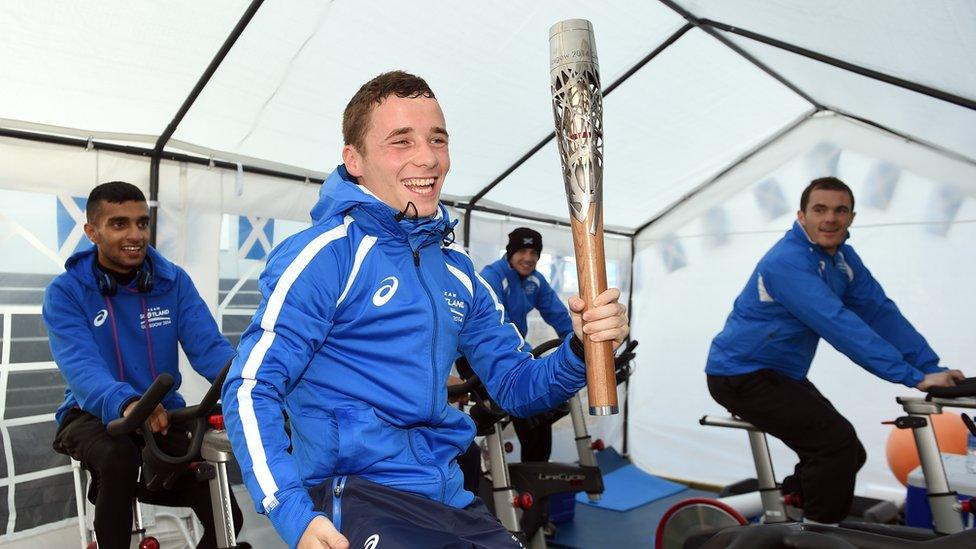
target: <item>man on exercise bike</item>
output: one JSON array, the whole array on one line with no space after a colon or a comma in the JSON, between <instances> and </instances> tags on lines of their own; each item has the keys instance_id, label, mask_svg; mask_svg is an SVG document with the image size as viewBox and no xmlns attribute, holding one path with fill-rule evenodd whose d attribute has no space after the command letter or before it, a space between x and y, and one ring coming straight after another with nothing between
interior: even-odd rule
<instances>
[{"instance_id":1,"label":"man on exercise bike","mask_svg":"<svg viewBox=\"0 0 976 549\"><path fill-rule=\"evenodd\" d=\"M185 474L170 490L149 491L139 484L140 440L127 436L110 436L106 431L106 423L129 414L138 399L160 373L172 374L179 389L178 345L184 350L195 370L212 382L235 351L220 333L208 308L187 273L149 246L149 209L142 190L132 184L115 181L93 188L87 200L85 233L95 246L72 255L65 264L66 272L56 277L46 290L42 312L53 356L67 383L65 399L55 415L59 424L53 448L78 460L92 475L89 495L95 505L94 526L99 549L129 548L133 497L153 504L192 507L205 529L199 548L217 547L208 483ZM183 399L174 389L148 419L159 444L172 453L185 453L188 447L186 437L169 424L167 411L185 406ZM231 495L236 529L243 525L240 511Z\"/></svg>"},{"instance_id":2,"label":"man on exercise bike","mask_svg":"<svg viewBox=\"0 0 976 549\"><path fill-rule=\"evenodd\" d=\"M619 343L629 334L628 322L616 288L604 292L584 314L582 299L570 299L575 334L544 360L532 359L515 327L504 322L504 308L453 237L454 225L438 198L450 165L446 124L437 100L424 79L399 71L379 75L355 93L343 116L343 160L322 187L319 201L312 210L313 226L281 243L271 254L259 284L263 298L251 325L246 329L223 391L224 412L230 438L258 511L267 515L288 546L304 548L393 547L519 547L518 543L487 510L483 502L464 489L456 458L472 442L475 427L468 416L447 403L446 381L454 360L462 353L497 402L513 414L532 415L566 400L586 384L581 338ZM285 433L282 410L290 417L291 437Z\"/></svg>"},{"instance_id":3,"label":"man on exercise bike","mask_svg":"<svg viewBox=\"0 0 976 549\"><path fill-rule=\"evenodd\" d=\"M572 334L573 329L568 310L543 275L535 269L542 250L542 235L536 231L525 227L520 227L509 233L505 256L488 265L481 271L481 275L492 288L505 309L506 319L516 326L524 339L528 334L527 316L533 309L537 309L545 321L555 330L558 337L563 339ZM552 445L552 427L550 423L539 418L516 418L511 419L520 443L522 462L544 462L550 459Z\"/></svg>"},{"instance_id":4,"label":"man on exercise bike","mask_svg":"<svg viewBox=\"0 0 976 549\"><path fill-rule=\"evenodd\" d=\"M712 341L706 368L709 391L715 400L737 416L783 441L800 456L794 474L783 482L783 491L801 493L805 521L836 524L847 516L852 502L856 474L867 458L853 428L806 377L821 337L863 368L885 380L924 390L934 386L950 386L964 377L961 372L940 367L938 356L887 296L850 245L848 229L855 217L853 191L838 178L828 177L813 180L802 193L797 219L791 230L763 256L737 300L723 330Z\"/></svg>"}]
</instances>

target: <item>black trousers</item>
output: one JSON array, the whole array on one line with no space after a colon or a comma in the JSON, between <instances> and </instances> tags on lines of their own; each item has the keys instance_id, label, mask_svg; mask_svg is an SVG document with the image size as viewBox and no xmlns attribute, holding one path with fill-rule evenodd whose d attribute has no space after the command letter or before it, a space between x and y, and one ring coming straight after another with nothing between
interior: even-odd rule
<instances>
[{"instance_id":1,"label":"black trousers","mask_svg":"<svg viewBox=\"0 0 976 549\"><path fill-rule=\"evenodd\" d=\"M535 419L529 418L520 418L512 417L512 424L521 446L521 462L548 462L551 455L552 441L552 424L540 418Z\"/></svg>"},{"instance_id":2,"label":"black trousers","mask_svg":"<svg viewBox=\"0 0 976 549\"><path fill-rule=\"evenodd\" d=\"M846 518L852 503L856 474L866 460L866 453L852 426L808 380L798 381L770 370L761 370L747 374L732 376L708 376L708 387L713 398L732 413L782 441L799 455L800 460L792 476L783 481L785 492L797 491L801 494L805 517L818 522L835 523Z\"/></svg>"},{"instance_id":3,"label":"black trousers","mask_svg":"<svg viewBox=\"0 0 976 549\"><path fill-rule=\"evenodd\" d=\"M191 507L204 527L204 534L198 545L198 549L216 549L216 536L209 487L207 481L198 481L189 470L169 490L149 491L139 477L139 469L142 464L142 440L133 436L110 436L100 418L76 408L67 413L57 431L54 443L55 450L66 454L79 461L93 475L87 498L95 505L94 526L99 549L126 549L130 546L133 497L150 504L168 506ZM173 425L166 436L156 435L157 443L164 452L183 455L189 446L184 431ZM239 533L243 518L237 503L231 493L234 524Z\"/></svg>"}]
</instances>

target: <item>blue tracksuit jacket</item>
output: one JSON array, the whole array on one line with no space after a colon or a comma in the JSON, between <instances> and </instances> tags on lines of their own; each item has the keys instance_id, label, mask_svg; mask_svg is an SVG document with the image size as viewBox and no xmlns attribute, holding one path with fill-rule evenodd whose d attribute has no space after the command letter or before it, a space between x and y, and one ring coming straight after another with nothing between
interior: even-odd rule
<instances>
[{"instance_id":1,"label":"blue tracksuit jacket","mask_svg":"<svg viewBox=\"0 0 976 549\"><path fill-rule=\"evenodd\" d=\"M883 379L913 387L928 373L941 371L938 356L887 296L850 245L843 244L832 257L809 238L799 222L795 222L793 228L761 259L735 303L723 329L712 341L705 373L722 376L738 375L764 369L771 369L798 380L806 377L821 337L860 366Z\"/></svg>"},{"instance_id":2,"label":"blue tracksuit jacket","mask_svg":"<svg viewBox=\"0 0 976 549\"><path fill-rule=\"evenodd\" d=\"M507 321L513 322L523 337L527 335L527 315L533 308L538 309L542 317L556 332L561 339L573 333L572 322L566 307L541 273L534 271L523 279L516 270L512 268L507 258L503 257L487 266L481 271L481 276L488 282L505 308Z\"/></svg>"},{"instance_id":3,"label":"blue tracksuit jacket","mask_svg":"<svg viewBox=\"0 0 976 549\"><path fill-rule=\"evenodd\" d=\"M54 359L67 382L64 401L55 414L59 423L69 408L78 407L100 418L106 423L121 416L123 404L140 396L158 375L165 372L174 376L177 390L181 383L177 344L181 345L196 370L209 380L213 380L235 351L220 333L208 308L185 271L167 260L152 248L147 248L153 265L154 279L152 290L145 294L138 292L135 280L127 287L120 286L115 296L101 295L92 270L97 248L93 247L70 256L65 265L66 272L55 278L46 290L42 311ZM175 389L164 398L163 407L171 409L186 406L183 399Z\"/></svg>"},{"instance_id":4,"label":"blue tracksuit jacket","mask_svg":"<svg viewBox=\"0 0 976 549\"><path fill-rule=\"evenodd\" d=\"M455 460L471 443L476 429L468 416L447 403L446 380L456 357L465 355L498 403L516 415L533 415L564 401L585 385L585 366L566 344L539 362L520 349L524 343L514 326L503 322L504 310L462 249L451 242L452 226L443 207L435 218L395 221L395 211L361 188L340 165L323 185L320 200L311 211L314 226L287 239L272 251L258 285L264 297L250 326L245 331L223 391L224 415L233 447L258 512L266 513L285 542L294 547L315 514L307 489L337 475L358 475L365 479L457 507L467 506L474 497L462 487L462 474ZM291 421L290 441L283 426L283 407Z\"/></svg>"}]
</instances>

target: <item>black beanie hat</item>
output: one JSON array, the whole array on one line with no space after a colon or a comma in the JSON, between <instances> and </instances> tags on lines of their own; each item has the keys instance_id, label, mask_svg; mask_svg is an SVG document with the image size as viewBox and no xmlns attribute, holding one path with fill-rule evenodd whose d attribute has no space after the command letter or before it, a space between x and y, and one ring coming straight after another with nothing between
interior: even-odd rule
<instances>
[{"instance_id":1,"label":"black beanie hat","mask_svg":"<svg viewBox=\"0 0 976 549\"><path fill-rule=\"evenodd\" d=\"M542 250L542 238L541 234L534 230L525 227L521 227L514 230L508 235L509 239L506 248L506 256L510 259L517 251L527 248L535 249L540 255Z\"/></svg>"}]
</instances>

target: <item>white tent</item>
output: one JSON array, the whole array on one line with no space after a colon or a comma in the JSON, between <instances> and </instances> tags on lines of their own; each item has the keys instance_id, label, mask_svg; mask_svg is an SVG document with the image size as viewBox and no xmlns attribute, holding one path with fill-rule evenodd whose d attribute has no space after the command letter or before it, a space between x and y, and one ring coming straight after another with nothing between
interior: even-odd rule
<instances>
[{"instance_id":1,"label":"white tent","mask_svg":"<svg viewBox=\"0 0 976 549\"><path fill-rule=\"evenodd\" d=\"M87 192L97 183L121 178L141 186L158 206L158 246L187 269L230 337L241 331L256 303L255 278L270 247L305 225L321 181L339 162L341 110L360 84L382 71L400 68L427 78L443 107L451 134L452 170L443 196L471 226L461 236L480 265L496 258L511 227L527 223L544 231L547 250L542 264L566 296L575 291L572 251L549 104L547 29L557 20L580 17L594 23L605 95L605 209L610 277L632 300L633 336L641 342L625 428L619 418L597 424L596 430L627 450L636 463L657 474L720 483L751 475L744 435L698 427L698 416L721 411L707 394L702 370L708 345L757 259L790 225L800 190L811 178L834 173L853 186L860 210L851 240L890 294L947 363L976 374L967 360L976 294L969 286L976 267L976 4L963 0L793 0L540 1L528 3L246 1L85 2L11 0L0 3L0 307L3 347L0 357L0 534L12 540L74 515L67 462L48 451L59 381L39 325L41 289L82 241L80 221ZM874 379L824 344L811 371L812 379L853 422L870 452L859 479L859 492L892 493L899 487L884 463L885 429L878 422L898 415L893 396L910 391ZM788 450L773 447L781 476L792 463ZM532 336L546 337L538 322Z\"/></svg>"}]
</instances>

